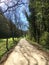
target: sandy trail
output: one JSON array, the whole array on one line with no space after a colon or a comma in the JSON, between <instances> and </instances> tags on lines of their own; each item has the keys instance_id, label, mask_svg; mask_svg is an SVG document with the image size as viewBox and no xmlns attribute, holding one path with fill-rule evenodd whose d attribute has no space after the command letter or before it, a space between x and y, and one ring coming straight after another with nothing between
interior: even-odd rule
<instances>
[{"instance_id":1,"label":"sandy trail","mask_svg":"<svg viewBox=\"0 0 49 65\"><path fill-rule=\"evenodd\" d=\"M49 65L49 59L48 59L46 54L43 54L45 53L39 50L35 47L29 44L30 43L26 40L25 39L24 37L23 40L22 38L16 47L15 47L13 51L9 56L4 64L5 65Z\"/></svg>"}]
</instances>

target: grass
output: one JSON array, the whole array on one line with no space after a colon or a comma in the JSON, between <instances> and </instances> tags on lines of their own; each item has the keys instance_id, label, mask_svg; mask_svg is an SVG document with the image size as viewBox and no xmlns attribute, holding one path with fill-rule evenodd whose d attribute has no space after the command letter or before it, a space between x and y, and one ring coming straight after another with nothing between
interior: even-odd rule
<instances>
[{"instance_id":1,"label":"grass","mask_svg":"<svg viewBox=\"0 0 49 65\"><path fill-rule=\"evenodd\" d=\"M7 53L6 44L6 39L0 39L0 60L6 51ZM16 43L13 43L13 41L11 37L8 41L8 48L11 49L11 47L12 47L17 44L20 39L21 38L15 38Z\"/></svg>"}]
</instances>

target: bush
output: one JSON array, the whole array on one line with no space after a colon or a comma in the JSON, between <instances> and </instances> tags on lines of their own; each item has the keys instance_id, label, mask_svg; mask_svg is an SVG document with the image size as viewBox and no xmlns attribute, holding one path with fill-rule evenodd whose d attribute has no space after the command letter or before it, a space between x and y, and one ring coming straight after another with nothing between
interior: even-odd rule
<instances>
[{"instance_id":1,"label":"bush","mask_svg":"<svg viewBox=\"0 0 49 65\"><path fill-rule=\"evenodd\" d=\"M40 44L45 47L49 49L49 33L48 32L44 32L41 37L40 40Z\"/></svg>"},{"instance_id":2,"label":"bush","mask_svg":"<svg viewBox=\"0 0 49 65\"><path fill-rule=\"evenodd\" d=\"M48 34L46 42L46 48L48 48L49 50L49 34Z\"/></svg>"}]
</instances>

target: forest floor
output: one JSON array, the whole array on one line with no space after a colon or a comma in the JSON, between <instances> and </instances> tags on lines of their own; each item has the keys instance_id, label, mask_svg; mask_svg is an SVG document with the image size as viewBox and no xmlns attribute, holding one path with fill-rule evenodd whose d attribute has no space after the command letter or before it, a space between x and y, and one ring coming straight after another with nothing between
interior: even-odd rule
<instances>
[{"instance_id":1,"label":"forest floor","mask_svg":"<svg viewBox=\"0 0 49 65\"><path fill-rule=\"evenodd\" d=\"M15 45L15 47L11 53L9 55L5 62L1 64L0 65L49 65L49 53L37 48L36 46L32 45L24 38L22 39L21 39L17 45L16 47Z\"/></svg>"}]
</instances>

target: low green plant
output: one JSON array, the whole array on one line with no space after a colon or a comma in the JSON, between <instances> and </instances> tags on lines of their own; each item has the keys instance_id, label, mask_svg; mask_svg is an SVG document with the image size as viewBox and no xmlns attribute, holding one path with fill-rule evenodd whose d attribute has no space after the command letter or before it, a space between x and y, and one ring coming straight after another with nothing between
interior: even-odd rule
<instances>
[{"instance_id":1,"label":"low green plant","mask_svg":"<svg viewBox=\"0 0 49 65\"><path fill-rule=\"evenodd\" d=\"M6 45L6 39L0 39L0 59L1 59L3 55L7 52ZM9 50L15 45L17 44L20 39L19 38L15 38L15 42L14 44L12 39L11 37L8 41L8 46Z\"/></svg>"},{"instance_id":2,"label":"low green plant","mask_svg":"<svg viewBox=\"0 0 49 65\"><path fill-rule=\"evenodd\" d=\"M49 33L48 32L44 32L41 37L40 40L40 44L44 47L49 49Z\"/></svg>"}]
</instances>

